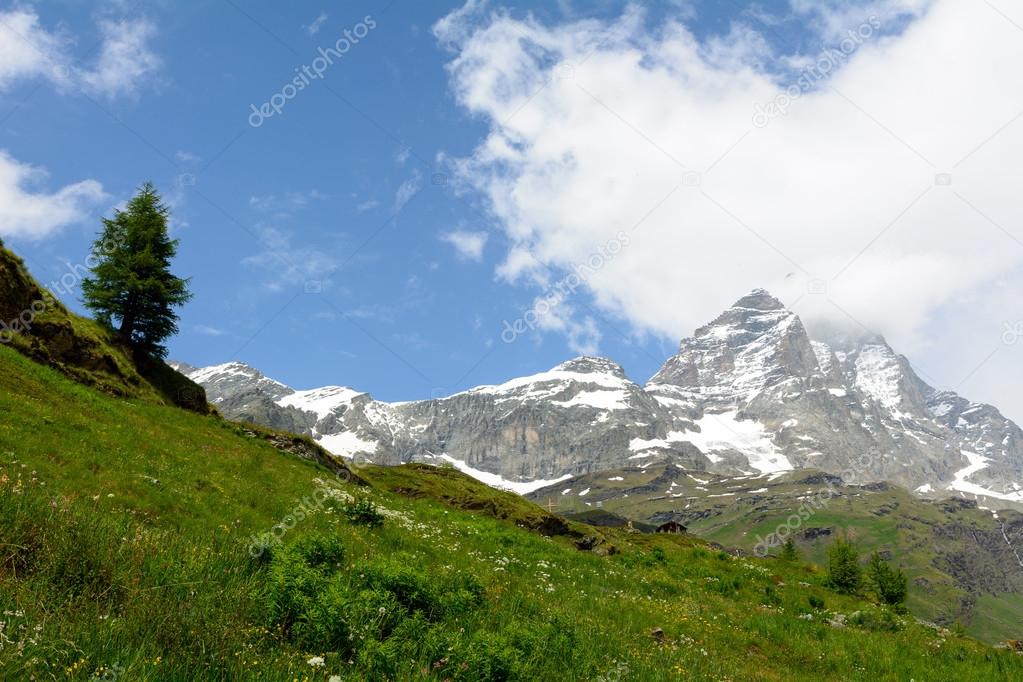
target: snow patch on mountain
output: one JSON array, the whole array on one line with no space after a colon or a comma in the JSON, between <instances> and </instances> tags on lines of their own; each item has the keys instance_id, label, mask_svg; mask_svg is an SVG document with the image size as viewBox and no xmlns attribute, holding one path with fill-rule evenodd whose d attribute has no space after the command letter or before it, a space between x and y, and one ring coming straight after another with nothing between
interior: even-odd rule
<instances>
[{"instance_id":1,"label":"snow patch on mountain","mask_svg":"<svg viewBox=\"0 0 1023 682\"><path fill-rule=\"evenodd\" d=\"M970 477L978 472L983 470L989 466L990 460L982 455L963 450L962 454L966 457L968 462L967 466L957 471L953 482L949 484L948 489L979 496L985 496L1013 502L1023 502L1023 492L1007 493L996 492L969 481Z\"/></svg>"},{"instance_id":2,"label":"snow patch on mountain","mask_svg":"<svg viewBox=\"0 0 1023 682\"><path fill-rule=\"evenodd\" d=\"M581 391L567 401L552 401L552 404L564 407L573 407L578 406L591 407L609 411L629 409L628 394L625 390L607 390L605 391Z\"/></svg>"},{"instance_id":3,"label":"snow patch on mountain","mask_svg":"<svg viewBox=\"0 0 1023 682\"><path fill-rule=\"evenodd\" d=\"M744 455L753 469L761 474L781 472L793 469L791 462L776 446L771 435L759 421L739 419L737 410L716 414L707 414L695 423L701 428L699 433L687 432L684 438L706 453L734 450Z\"/></svg>"},{"instance_id":4,"label":"snow patch on mountain","mask_svg":"<svg viewBox=\"0 0 1023 682\"><path fill-rule=\"evenodd\" d=\"M492 487L498 488L524 495L544 487L556 484L573 477L567 474L555 479L540 479L529 481L512 481L495 474L474 468L463 461L455 458L445 453L432 457L451 464L460 471Z\"/></svg>"},{"instance_id":5,"label":"snow patch on mountain","mask_svg":"<svg viewBox=\"0 0 1023 682\"><path fill-rule=\"evenodd\" d=\"M856 387L879 403L890 413L898 419L906 416L900 409L902 402L902 390L900 384L902 377L902 371L898 358L886 345L873 344L863 346L855 360L856 378Z\"/></svg>"},{"instance_id":6,"label":"snow patch on mountain","mask_svg":"<svg viewBox=\"0 0 1023 682\"><path fill-rule=\"evenodd\" d=\"M329 386L310 390L297 391L278 400L277 403L282 406L291 406L301 410L314 413L318 419L322 420L342 406L350 404L355 398L365 394L344 386Z\"/></svg>"},{"instance_id":7,"label":"snow patch on mountain","mask_svg":"<svg viewBox=\"0 0 1023 682\"><path fill-rule=\"evenodd\" d=\"M332 454L346 458L351 459L358 455L373 455L379 447L379 442L366 440L352 431L341 431L341 432L315 437L318 443Z\"/></svg>"}]
</instances>

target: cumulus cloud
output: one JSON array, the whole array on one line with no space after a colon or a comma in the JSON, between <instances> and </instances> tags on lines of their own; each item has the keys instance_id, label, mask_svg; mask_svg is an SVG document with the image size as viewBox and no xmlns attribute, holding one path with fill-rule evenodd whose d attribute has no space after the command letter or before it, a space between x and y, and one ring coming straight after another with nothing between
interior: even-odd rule
<instances>
[{"instance_id":1,"label":"cumulus cloud","mask_svg":"<svg viewBox=\"0 0 1023 682\"><path fill-rule=\"evenodd\" d=\"M441 239L454 247L459 258L464 260L481 261L484 248L488 238L487 232L476 232L460 230L455 230L441 235Z\"/></svg>"},{"instance_id":2,"label":"cumulus cloud","mask_svg":"<svg viewBox=\"0 0 1023 682\"><path fill-rule=\"evenodd\" d=\"M92 93L112 98L122 95L134 96L142 83L161 66L161 60L148 46L156 31L155 25L145 18L118 22L107 20L100 21L99 27L103 37L99 56L93 68L77 70L77 75L84 89Z\"/></svg>"},{"instance_id":3,"label":"cumulus cloud","mask_svg":"<svg viewBox=\"0 0 1023 682\"><path fill-rule=\"evenodd\" d=\"M17 161L5 150L0 149L0 236L33 239L43 238L65 226L82 220L88 216L91 209L108 198L100 182L90 179L68 185L53 192L48 192L41 187L47 175L42 169Z\"/></svg>"},{"instance_id":4,"label":"cumulus cloud","mask_svg":"<svg viewBox=\"0 0 1023 682\"><path fill-rule=\"evenodd\" d=\"M14 9L6 12L0 12L0 90L5 90L18 80L41 77L49 79L60 85L66 85L68 78L63 51L64 42L58 34L46 31L40 24L38 15L30 9Z\"/></svg>"},{"instance_id":5,"label":"cumulus cloud","mask_svg":"<svg viewBox=\"0 0 1023 682\"><path fill-rule=\"evenodd\" d=\"M61 91L75 90L111 99L121 96L135 96L138 90L161 67L161 60L151 49L150 44L156 33L156 27L150 20L138 18L119 21L100 19L97 24L101 37L97 55L92 63L78 61L68 48L76 42L77 37L64 30L47 30L34 9L26 7L0 12L0 91L7 90L19 81L46 79Z\"/></svg>"},{"instance_id":6,"label":"cumulus cloud","mask_svg":"<svg viewBox=\"0 0 1023 682\"><path fill-rule=\"evenodd\" d=\"M747 25L701 40L677 16L651 30L639 5L628 8L618 20L547 24L470 3L433 26L439 42L454 51L448 69L458 103L490 126L472 156L454 161L455 179L482 197L511 244L498 273L509 282L542 287L623 229L631 235L629 246L585 282L596 306L629 321L635 331L678 340L753 287L768 287L809 319L839 319L880 331L907 353L933 343L935 318L950 305L1005 278L1023 286L1023 206L1015 199L1023 178L1023 90L1009 65L1023 63L1023 42L1018 28L986 5L952 0L879 0L850 7L850 3L798 3L791 10L812 16L822 41L835 40L823 54L781 54ZM792 65L813 70L823 57L832 67L797 84ZM755 112L780 101L784 112L755 120ZM842 44L850 31L861 33L858 43Z\"/></svg>"}]
</instances>

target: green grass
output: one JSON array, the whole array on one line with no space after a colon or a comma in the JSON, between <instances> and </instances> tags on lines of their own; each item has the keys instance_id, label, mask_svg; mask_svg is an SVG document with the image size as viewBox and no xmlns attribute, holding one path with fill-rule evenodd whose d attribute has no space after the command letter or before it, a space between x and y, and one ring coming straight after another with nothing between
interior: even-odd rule
<instances>
[{"instance_id":1,"label":"green grass","mask_svg":"<svg viewBox=\"0 0 1023 682\"><path fill-rule=\"evenodd\" d=\"M109 397L0 347L0 648L0 679L259 680L414 680L1010 680L1023 678L1023 658L895 616L898 630L889 632L882 609L859 597L843 597L824 588L818 570L767 560L736 558L684 536L652 536L558 521L550 513L516 496L492 490L452 470L415 467L360 470L369 486L338 481L325 469L274 449L248 428L150 402ZM601 552L575 549L585 536L599 537ZM355 496L371 501L355 514L345 514L345 504ZM836 629L825 621L837 612L849 616L850 625ZM372 508L383 515L383 525L371 524ZM810 607L811 596L824 602L824 610ZM269 534L283 541L259 544Z\"/></svg>"},{"instance_id":2,"label":"green grass","mask_svg":"<svg viewBox=\"0 0 1023 682\"><path fill-rule=\"evenodd\" d=\"M864 557L873 551L887 552L911 580L907 605L914 616L949 627L960 624L971 634L991 644L1023 638L1023 620L1006 617L1002 603L1006 595L1023 594L1023 574L1007 554L999 524L988 511L924 500L894 486L861 487L839 485L825 507L804 503L807 495L825 490L821 482L807 483L816 474L802 470L776 478L737 479L697 473L698 482L685 472L661 465L644 469L633 468L589 474L532 495L543 505L551 498L563 512L593 511L599 503L600 510L643 521L665 512L680 513L692 534L721 545L754 551L759 538L767 538L805 504L813 511L795 527L795 537L804 560L823 566L835 532L851 533ZM801 534L808 529L831 530L832 534L808 539ZM585 498L559 494L564 489L590 491ZM1000 512L1001 521L1012 520L1017 512Z\"/></svg>"}]
</instances>

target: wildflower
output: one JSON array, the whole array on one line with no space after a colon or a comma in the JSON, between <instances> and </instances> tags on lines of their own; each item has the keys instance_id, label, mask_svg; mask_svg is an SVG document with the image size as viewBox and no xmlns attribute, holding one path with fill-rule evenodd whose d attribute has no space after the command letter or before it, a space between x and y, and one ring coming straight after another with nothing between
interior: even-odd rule
<instances>
[{"instance_id":1,"label":"wildflower","mask_svg":"<svg viewBox=\"0 0 1023 682\"><path fill-rule=\"evenodd\" d=\"M324 658L321 656L315 656L308 659L307 664L312 667L323 667L325 664Z\"/></svg>"}]
</instances>

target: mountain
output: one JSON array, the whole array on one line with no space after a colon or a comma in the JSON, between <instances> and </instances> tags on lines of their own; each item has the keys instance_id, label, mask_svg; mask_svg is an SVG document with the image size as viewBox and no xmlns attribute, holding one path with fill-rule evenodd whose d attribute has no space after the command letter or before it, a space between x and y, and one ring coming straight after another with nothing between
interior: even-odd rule
<instances>
[{"instance_id":1,"label":"mountain","mask_svg":"<svg viewBox=\"0 0 1023 682\"><path fill-rule=\"evenodd\" d=\"M225 415L310 435L335 454L388 465L406 462L448 462L482 480L525 493L569 477L631 465L650 466L665 464L726 476L744 476L810 468L838 475L848 483L890 482L936 498L951 493L979 498L988 506L1023 505L1023 432L996 409L929 386L879 335L828 332L812 339L801 319L765 290L754 290L681 343L679 349L643 387L630 380L619 365L605 358L580 357L538 374L433 400L385 404L355 389L335 386L298 392L239 362L199 369L178 365L182 372L206 388L212 401Z\"/></svg>"}]
</instances>

